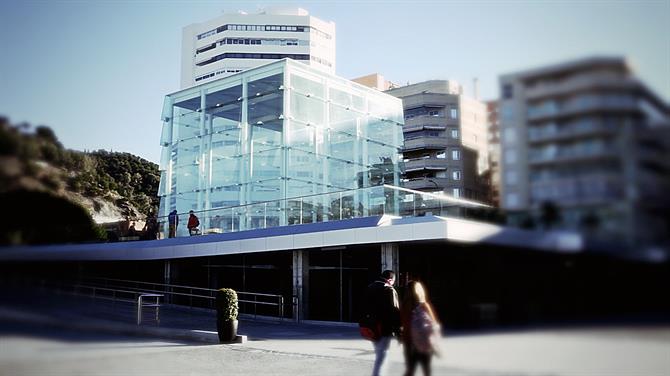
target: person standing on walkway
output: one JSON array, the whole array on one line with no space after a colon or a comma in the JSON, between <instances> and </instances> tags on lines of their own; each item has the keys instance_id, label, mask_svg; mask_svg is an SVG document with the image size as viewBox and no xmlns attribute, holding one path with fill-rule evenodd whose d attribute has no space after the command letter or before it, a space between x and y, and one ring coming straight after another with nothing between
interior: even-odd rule
<instances>
[{"instance_id":1,"label":"person standing on walkway","mask_svg":"<svg viewBox=\"0 0 670 376\"><path fill-rule=\"evenodd\" d=\"M189 213L189 219L187 225L188 230L190 236L197 235L199 235L199 231L198 227L200 223L198 217L195 215L193 210L192 209Z\"/></svg>"},{"instance_id":2,"label":"person standing on walkway","mask_svg":"<svg viewBox=\"0 0 670 376\"><path fill-rule=\"evenodd\" d=\"M390 270L384 270L378 280L368 285L366 296L367 300L367 304L371 304L374 318L379 329L379 338L373 341L375 353L375 360L372 375L375 376L384 375L386 363L387 354L392 338L400 333L400 315L398 297L397 293L393 286L395 282L395 273Z\"/></svg>"},{"instance_id":3,"label":"person standing on walkway","mask_svg":"<svg viewBox=\"0 0 670 376\"><path fill-rule=\"evenodd\" d=\"M176 208L168 215L169 229L169 238L173 238L176 237L177 225L178 227L179 220Z\"/></svg>"},{"instance_id":4,"label":"person standing on walkway","mask_svg":"<svg viewBox=\"0 0 670 376\"><path fill-rule=\"evenodd\" d=\"M403 301L401 312L401 321L403 329L402 338L405 360L406 369L405 376L413 376L416 370L417 364L421 365L424 376L431 376L431 362L433 354L439 354L440 326L435 315L434 310L428 300L427 295L423 286L420 282L414 281L410 281L407 285Z\"/></svg>"}]
</instances>

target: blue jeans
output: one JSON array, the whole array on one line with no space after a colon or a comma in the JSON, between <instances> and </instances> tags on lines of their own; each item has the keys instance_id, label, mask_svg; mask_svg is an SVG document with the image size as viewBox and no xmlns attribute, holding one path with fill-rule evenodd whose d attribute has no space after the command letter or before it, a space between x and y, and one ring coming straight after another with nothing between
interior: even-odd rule
<instances>
[{"instance_id":1,"label":"blue jeans","mask_svg":"<svg viewBox=\"0 0 670 376\"><path fill-rule=\"evenodd\" d=\"M391 336L385 336L372 343L374 347L375 353L375 359L373 371L372 376L380 376L385 374L386 358L387 352L390 346L392 338Z\"/></svg>"}]
</instances>

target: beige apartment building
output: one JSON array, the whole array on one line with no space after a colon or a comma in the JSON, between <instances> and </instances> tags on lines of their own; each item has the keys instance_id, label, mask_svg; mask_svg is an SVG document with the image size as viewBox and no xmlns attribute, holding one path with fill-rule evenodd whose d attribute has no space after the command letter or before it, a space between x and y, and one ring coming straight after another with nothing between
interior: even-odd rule
<instances>
[{"instance_id":1,"label":"beige apartment building","mask_svg":"<svg viewBox=\"0 0 670 376\"><path fill-rule=\"evenodd\" d=\"M434 192L443 192L448 195L482 201L486 201L488 195L486 182L483 175L489 170L489 163L486 120L486 106L481 102L463 95L463 87L456 82L443 80L432 80L387 90L387 93L403 100L405 123L403 130L404 138L403 154L405 163L404 186L411 189Z\"/></svg>"}]
</instances>

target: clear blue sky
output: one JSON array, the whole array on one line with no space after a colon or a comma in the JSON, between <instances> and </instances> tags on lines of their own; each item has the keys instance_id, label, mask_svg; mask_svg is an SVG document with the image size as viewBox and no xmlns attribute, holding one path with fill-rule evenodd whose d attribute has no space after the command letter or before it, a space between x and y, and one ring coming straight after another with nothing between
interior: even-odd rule
<instances>
[{"instance_id":1,"label":"clear blue sky","mask_svg":"<svg viewBox=\"0 0 670 376\"><path fill-rule=\"evenodd\" d=\"M224 11L244 10L252 12L263 6L290 5L304 7L314 16L337 23L337 74L349 79L377 71L397 83L417 82L429 79L456 79L470 91L472 78L479 77L481 98L490 99L498 97L497 76L502 74L568 59L598 54L627 56L631 59L640 77L666 101L670 98L670 0L646 1L380 1L247 1L31 1L5 0L0 5L0 114L8 116L13 123L26 121L34 125L50 125L66 147L81 150L102 149L131 152L157 163L160 157L160 116L164 94L179 90L181 28L191 23L204 21Z\"/></svg>"}]
</instances>

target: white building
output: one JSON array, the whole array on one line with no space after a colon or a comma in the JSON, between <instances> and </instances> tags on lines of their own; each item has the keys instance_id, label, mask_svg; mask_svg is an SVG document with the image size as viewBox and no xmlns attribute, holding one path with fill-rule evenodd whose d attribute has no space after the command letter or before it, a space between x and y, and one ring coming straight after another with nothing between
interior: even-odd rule
<instances>
[{"instance_id":1,"label":"white building","mask_svg":"<svg viewBox=\"0 0 670 376\"><path fill-rule=\"evenodd\" d=\"M326 22L312 16L305 10L300 8L271 8L255 14L240 13L227 13L207 21L186 26L183 30L182 41L182 56L181 89L223 77L283 58L291 58L331 74L335 74L335 22Z\"/></svg>"}]
</instances>

